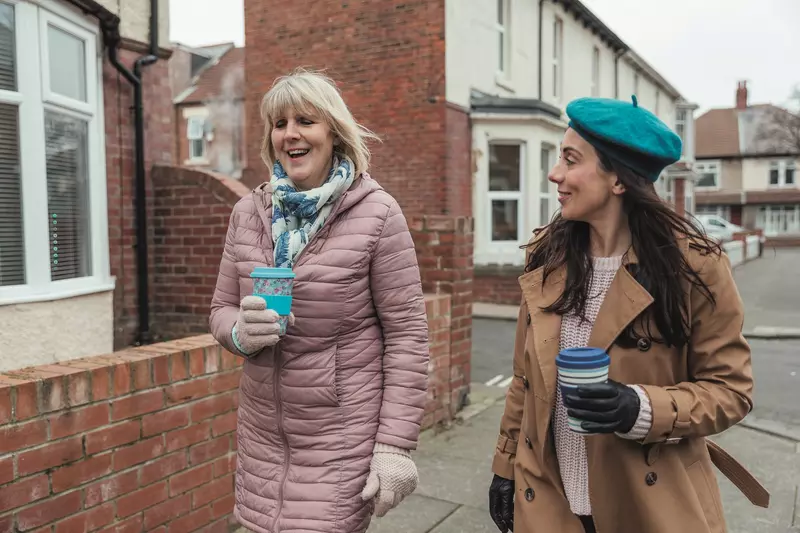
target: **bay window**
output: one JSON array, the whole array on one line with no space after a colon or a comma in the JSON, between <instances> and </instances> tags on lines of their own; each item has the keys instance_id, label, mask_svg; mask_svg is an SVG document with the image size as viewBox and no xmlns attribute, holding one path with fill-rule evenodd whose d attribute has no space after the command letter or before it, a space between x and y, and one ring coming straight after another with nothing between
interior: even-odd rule
<instances>
[{"instance_id":1,"label":"bay window","mask_svg":"<svg viewBox=\"0 0 800 533\"><path fill-rule=\"evenodd\" d=\"M0 303L54 299L114 288L108 272L108 248L101 81L99 74L98 37L95 26L62 4L43 0L35 4L16 0L0 0Z\"/></svg>"}]
</instances>

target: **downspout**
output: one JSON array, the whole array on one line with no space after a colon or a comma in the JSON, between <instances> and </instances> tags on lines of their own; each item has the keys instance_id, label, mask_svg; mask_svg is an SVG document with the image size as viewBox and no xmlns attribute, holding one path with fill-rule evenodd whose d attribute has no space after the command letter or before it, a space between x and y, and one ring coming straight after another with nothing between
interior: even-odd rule
<instances>
[{"instance_id":1,"label":"downspout","mask_svg":"<svg viewBox=\"0 0 800 533\"><path fill-rule=\"evenodd\" d=\"M542 75L543 71L542 64L543 57L542 53L543 39L543 6L544 0L539 0L538 27L538 49L539 53L538 70L538 99L543 102Z\"/></svg>"},{"instance_id":2,"label":"downspout","mask_svg":"<svg viewBox=\"0 0 800 533\"><path fill-rule=\"evenodd\" d=\"M120 18L94 0L65 0L85 13L95 17L99 20L104 43L108 50L109 61L134 88L135 163L135 203L136 225L137 280L139 331L136 344L146 344L152 340L149 325L149 278L147 237L145 163L144 120L142 69L158 61L158 0L150 0L150 39L149 54L140 57L134 62L133 73L119 61L118 53L121 37L119 32Z\"/></svg>"}]
</instances>

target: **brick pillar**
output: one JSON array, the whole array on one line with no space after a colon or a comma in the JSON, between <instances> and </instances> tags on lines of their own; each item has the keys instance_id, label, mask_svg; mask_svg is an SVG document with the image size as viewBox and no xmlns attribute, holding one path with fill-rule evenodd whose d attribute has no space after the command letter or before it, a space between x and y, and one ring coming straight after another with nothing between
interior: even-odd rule
<instances>
[{"instance_id":1,"label":"brick pillar","mask_svg":"<svg viewBox=\"0 0 800 533\"><path fill-rule=\"evenodd\" d=\"M673 190L674 192L674 211L680 215L685 216L685 178L674 178Z\"/></svg>"},{"instance_id":2,"label":"brick pillar","mask_svg":"<svg viewBox=\"0 0 800 533\"><path fill-rule=\"evenodd\" d=\"M426 293L445 293L451 295L450 371L450 393L452 414L465 405L469 391L470 375L473 285L473 230L471 217L458 217L429 215L409 216L409 223L415 243L420 264L423 289Z\"/></svg>"}]
</instances>

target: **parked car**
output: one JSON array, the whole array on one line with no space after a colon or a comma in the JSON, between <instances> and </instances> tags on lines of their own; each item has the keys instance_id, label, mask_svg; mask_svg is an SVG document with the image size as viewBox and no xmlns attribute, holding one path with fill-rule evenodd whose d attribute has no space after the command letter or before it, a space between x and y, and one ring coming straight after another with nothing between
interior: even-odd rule
<instances>
[{"instance_id":1,"label":"parked car","mask_svg":"<svg viewBox=\"0 0 800 533\"><path fill-rule=\"evenodd\" d=\"M732 240L734 233L747 231L743 227L736 225L717 215L705 214L700 214L695 216L702 228L708 236L724 242Z\"/></svg>"}]
</instances>

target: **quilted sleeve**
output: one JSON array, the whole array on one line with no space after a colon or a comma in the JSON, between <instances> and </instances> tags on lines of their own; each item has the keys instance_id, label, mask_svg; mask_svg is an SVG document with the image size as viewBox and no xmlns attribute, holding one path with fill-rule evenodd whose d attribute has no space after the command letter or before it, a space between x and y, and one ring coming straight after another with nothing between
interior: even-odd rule
<instances>
[{"instance_id":1,"label":"quilted sleeve","mask_svg":"<svg viewBox=\"0 0 800 533\"><path fill-rule=\"evenodd\" d=\"M397 202L393 200L391 204L380 236L373 251L370 274L370 287L382 328L384 340L383 371L384 385L377 442L410 450L416 448L426 401L427 391L429 354L427 317L414 244L404 216Z\"/></svg>"},{"instance_id":2,"label":"quilted sleeve","mask_svg":"<svg viewBox=\"0 0 800 533\"><path fill-rule=\"evenodd\" d=\"M237 205L231 214L216 285L211 304L209 326L213 337L226 349L232 353L244 356L236 347L232 338L232 329L238 318L240 302L239 295L239 284L234 255L234 239L236 231L237 215Z\"/></svg>"}]
</instances>

